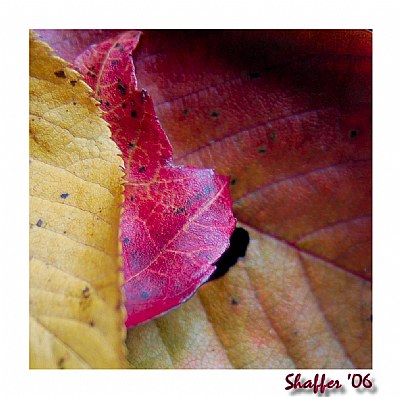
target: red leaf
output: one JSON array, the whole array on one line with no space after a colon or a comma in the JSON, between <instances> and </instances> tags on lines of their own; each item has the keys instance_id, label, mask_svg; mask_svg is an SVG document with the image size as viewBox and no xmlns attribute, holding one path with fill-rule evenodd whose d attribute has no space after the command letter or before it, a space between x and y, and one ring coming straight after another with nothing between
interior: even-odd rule
<instances>
[{"instance_id":1,"label":"red leaf","mask_svg":"<svg viewBox=\"0 0 400 397\"><path fill-rule=\"evenodd\" d=\"M146 91L137 89L132 58L132 52L138 43L140 32L127 32L90 48L76 59L75 65L84 76L86 81L95 91L95 97L101 101L101 108L106 112L104 117L110 124L114 140L121 150L126 169L125 200L121 223L121 235L127 316L126 326L130 327L154 317L181 303L192 295L200 285L206 281L216 268L212 266L229 245L229 237L235 225L229 191L229 178L217 175L211 170L177 166L172 163L172 148L155 114L152 101Z\"/></svg>"},{"instance_id":2,"label":"red leaf","mask_svg":"<svg viewBox=\"0 0 400 397\"><path fill-rule=\"evenodd\" d=\"M146 32L135 56L139 84L147 86L153 95L157 113L169 135L175 151L177 163L199 166L213 166L219 172L232 176L231 190L235 216L241 221L299 250L366 279L371 280L371 158L372 154L371 123L371 33L366 31L344 30L312 30L300 31L269 30L265 31L212 31L168 32ZM187 48L196 48L194 53Z\"/></svg>"}]
</instances>

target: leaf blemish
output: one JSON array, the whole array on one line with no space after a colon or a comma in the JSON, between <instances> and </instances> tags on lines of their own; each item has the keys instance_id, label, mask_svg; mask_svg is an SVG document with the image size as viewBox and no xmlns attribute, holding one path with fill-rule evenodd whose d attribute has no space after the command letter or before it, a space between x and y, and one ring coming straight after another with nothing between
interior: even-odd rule
<instances>
[{"instance_id":1,"label":"leaf blemish","mask_svg":"<svg viewBox=\"0 0 400 397\"><path fill-rule=\"evenodd\" d=\"M239 303L239 301L234 298L231 299L231 304L234 305L238 305Z\"/></svg>"},{"instance_id":2,"label":"leaf blemish","mask_svg":"<svg viewBox=\"0 0 400 397\"><path fill-rule=\"evenodd\" d=\"M357 137L360 134L359 131L354 129L355 130L351 130L349 133L350 138L352 138L352 139Z\"/></svg>"},{"instance_id":3,"label":"leaf blemish","mask_svg":"<svg viewBox=\"0 0 400 397\"><path fill-rule=\"evenodd\" d=\"M58 360L57 365L59 369L64 369L64 366L63 365L65 360L64 357L62 357Z\"/></svg>"},{"instance_id":4,"label":"leaf blemish","mask_svg":"<svg viewBox=\"0 0 400 397\"><path fill-rule=\"evenodd\" d=\"M132 118L136 118L137 116L137 112L133 110L131 112L131 116Z\"/></svg>"},{"instance_id":5,"label":"leaf blemish","mask_svg":"<svg viewBox=\"0 0 400 397\"><path fill-rule=\"evenodd\" d=\"M231 179L230 183L232 186L236 184L237 180L234 178L232 179Z\"/></svg>"},{"instance_id":6,"label":"leaf blemish","mask_svg":"<svg viewBox=\"0 0 400 397\"><path fill-rule=\"evenodd\" d=\"M60 78L66 78L66 75L64 71L62 70L54 72L55 76L59 77Z\"/></svg>"},{"instance_id":7,"label":"leaf blemish","mask_svg":"<svg viewBox=\"0 0 400 397\"><path fill-rule=\"evenodd\" d=\"M214 110L211 114L211 117L215 119L219 117L219 113L215 111Z\"/></svg>"},{"instance_id":8,"label":"leaf blemish","mask_svg":"<svg viewBox=\"0 0 400 397\"><path fill-rule=\"evenodd\" d=\"M135 144L131 142L129 143L129 147L134 148L135 146Z\"/></svg>"},{"instance_id":9,"label":"leaf blemish","mask_svg":"<svg viewBox=\"0 0 400 397\"><path fill-rule=\"evenodd\" d=\"M86 299L88 299L90 296L90 292L89 287L85 287L85 288L86 289L82 290L82 296Z\"/></svg>"},{"instance_id":10,"label":"leaf blemish","mask_svg":"<svg viewBox=\"0 0 400 397\"><path fill-rule=\"evenodd\" d=\"M117 86L117 89L120 91L121 95L126 95L126 85L125 85L121 83L120 82Z\"/></svg>"},{"instance_id":11,"label":"leaf blemish","mask_svg":"<svg viewBox=\"0 0 400 397\"><path fill-rule=\"evenodd\" d=\"M95 324L93 320L92 319L89 323L90 328L91 327L94 327Z\"/></svg>"},{"instance_id":12,"label":"leaf blemish","mask_svg":"<svg viewBox=\"0 0 400 397\"><path fill-rule=\"evenodd\" d=\"M141 298L147 299L149 297L149 293L145 292L142 292L141 296L143 297Z\"/></svg>"},{"instance_id":13,"label":"leaf blemish","mask_svg":"<svg viewBox=\"0 0 400 397\"><path fill-rule=\"evenodd\" d=\"M141 166L143 167L140 167L138 171L141 173L145 172L146 171L146 167L145 166Z\"/></svg>"},{"instance_id":14,"label":"leaf blemish","mask_svg":"<svg viewBox=\"0 0 400 397\"><path fill-rule=\"evenodd\" d=\"M41 227L43 225L43 221L40 219L38 220L36 225L39 227Z\"/></svg>"},{"instance_id":15,"label":"leaf blemish","mask_svg":"<svg viewBox=\"0 0 400 397\"><path fill-rule=\"evenodd\" d=\"M64 193L59 196L63 199L65 199L70 195L68 193Z\"/></svg>"},{"instance_id":16,"label":"leaf blemish","mask_svg":"<svg viewBox=\"0 0 400 397\"><path fill-rule=\"evenodd\" d=\"M125 243L129 243L130 241L130 239L128 238L124 238L123 242Z\"/></svg>"}]
</instances>

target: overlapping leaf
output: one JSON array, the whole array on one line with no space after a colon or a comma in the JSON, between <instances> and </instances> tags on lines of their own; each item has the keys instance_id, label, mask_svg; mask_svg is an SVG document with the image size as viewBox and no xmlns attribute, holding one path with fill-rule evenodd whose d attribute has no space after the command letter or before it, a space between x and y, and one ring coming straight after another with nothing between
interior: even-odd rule
<instances>
[{"instance_id":1,"label":"overlapping leaf","mask_svg":"<svg viewBox=\"0 0 400 397\"><path fill-rule=\"evenodd\" d=\"M95 97L101 101L104 117L110 124L114 140L121 149L126 168L125 200L121 223L121 240L123 247L126 305L128 316L126 324L132 326L158 315L183 302L210 276L215 269L213 265L229 244L229 238L235 224L232 214L229 190L229 178L216 175L212 170L173 166L172 160L172 148L155 115L152 102L146 91L137 90L131 51L136 47L139 37L138 32L128 32L92 47L77 58L75 65L93 88Z\"/></svg>"},{"instance_id":2,"label":"overlapping leaf","mask_svg":"<svg viewBox=\"0 0 400 397\"><path fill-rule=\"evenodd\" d=\"M118 241L118 231L122 193L122 162L116 144L110 140L110 132L97 107L89 87L81 81L77 72L68 68L65 61L52 55L49 47L31 36L30 44L30 257L30 368L118 368L126 366L123 323L124 315L121 288L120 257Z\"/></svg>"}]
</instances>

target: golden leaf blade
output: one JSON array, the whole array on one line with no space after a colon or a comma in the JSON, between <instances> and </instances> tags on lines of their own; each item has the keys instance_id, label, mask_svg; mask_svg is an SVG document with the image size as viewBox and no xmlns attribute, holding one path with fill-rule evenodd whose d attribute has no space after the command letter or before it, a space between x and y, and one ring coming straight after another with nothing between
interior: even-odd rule
<instances>
[{"instance_id":1,"label":"golden leaf blade","mask_svg":"<svg viewBox=\"0 0 400 397\"><path fill-rule=\"evenodd\" d=\"M250 242L245 258L241 259L224 277L203 285L191 301L163 317L129 330L127 338L128 360L132 368L232 368L323 368L328 364L332 368L366 367L369 360L371 348L371 331L365 336L365 323L369 321L371 290L369 282L308 254L302 252L245 225L250 235ZM352 333L348 332L348 323L352 324Z\"/></svg>"},{"instance_id":2,"label":"golden leaf blade","mask_svg":"<svg viewBox=\"0 0 400 397\"><path fill-rule=\"evenodd\" d=\"M81 79L77 72L69 68L65 61L51 54L51 48L30 35L30 269L30 368L120 368L126 366L125 332L120 252L120 246L118 241L120 208L123 199L122 190L122 159L118 156L119 150L110 138L110 131L100 112L91 90Z\"/></svg>"}]
</instances>

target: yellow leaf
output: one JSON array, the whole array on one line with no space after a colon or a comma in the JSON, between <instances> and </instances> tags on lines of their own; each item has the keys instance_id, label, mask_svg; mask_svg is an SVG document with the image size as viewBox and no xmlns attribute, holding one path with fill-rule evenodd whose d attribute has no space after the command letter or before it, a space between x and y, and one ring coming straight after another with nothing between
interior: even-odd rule
<instances>
[{"instance_id":1,"label":"yellow leaf","mask_svg":"<svg viewBox=\"0 0 400 397\"><path fill-rule=\"evenodd\" d=\"M81 79L77 72L68 68L66 61L52 55L50 47L30 35L30 297L30 368L117 368L126 366L124 340L125 336L123 298L121 290L122 276L121 271L120 246L118 239L120 208L122 200L122 160L115 144L111 141L109 128L101 116L97 103L92 97L92 91Z\"/></svg>"},{"instance_id":2,"label":"yellow leaf","mask_svg":"<svg viewBox=\"0 0 400 397\"><path fill-rule=\"evenodd\" d=\"M287 245L245 225L250 235L250 242L245 258L241 260L220 279L205 284L191 300L163 317L129 330L127 338L128 360L132 368L323 368L327 366L331 368L367 367L370 361L371 341L371 328L365 330L371 308L367 303L371 300L370 284L337 267L333 267L307 254L300 253L295 249L288 249ZM352 323L352 333L348 332L348 323Z\"/></svg>"}]
</instances>

